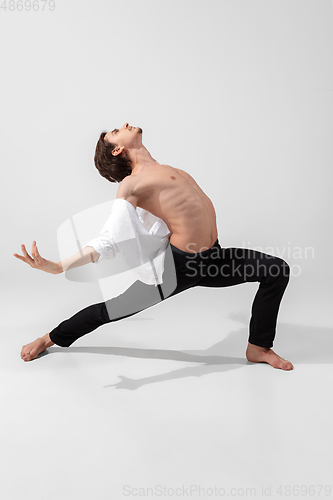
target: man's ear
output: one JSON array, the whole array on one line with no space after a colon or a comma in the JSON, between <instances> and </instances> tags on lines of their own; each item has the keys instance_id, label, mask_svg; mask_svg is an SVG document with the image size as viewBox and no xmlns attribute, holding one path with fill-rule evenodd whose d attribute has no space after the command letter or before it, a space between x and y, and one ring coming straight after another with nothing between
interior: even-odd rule
<instances>
[{"instance_id":1,"label":"man's ear","mask_svg":"<svg viewBox=\"0 0 333 500\"><path fill-rule=\"evenodd\" d=\"M113 156L117 156L122 153L125 148L123 147L125 146L117 146L113 149L112 154Z\"/></svg>"}]
</instances>

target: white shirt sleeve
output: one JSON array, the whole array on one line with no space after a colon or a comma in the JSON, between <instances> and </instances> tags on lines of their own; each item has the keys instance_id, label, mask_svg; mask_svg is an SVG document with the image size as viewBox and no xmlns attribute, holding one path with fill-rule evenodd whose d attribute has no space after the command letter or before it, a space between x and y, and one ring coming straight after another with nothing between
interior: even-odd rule
<instances>
[{"instance_id":1,"label":"white shirt sleeve","mask_svg":"<svg viewBox=\"0 0 333 500\"><path fill-rule=\"evenodd\" d=\"M104 225L99 234L96 238L88 241L84 246L90 246L94 248L100 255L98 259L94 262L100 262L105 260L114 258L117 252L120 252L119 248L110 233L106 226L110 221L112 214ZM153 216L148 211L141 209L140 215L138 214L139 219L147 231L149 232L154 224Z\"/></svg>"},{"instance_id":2,"label":"white shirt sleeve","mask_svg":"<svg viewBox=\"0 0 333 500\"><path fill-rule=\"evenodd\" d=\"M100 255L95 263L108 259L113 259L118 252L123 256L129 267L138 279L147 284L161 284L164 265L165 250L169 240L170 232L165 222L144 209L137 211L132 204L122 198L118 198L113 204L111 214L97 237L89 241L84 245L93 247Z\"/></svg>"},{"instance_id":3,"label":"white shirt sleeve","mask_svg":"<svg viewBox=\"0 0 333 500\"><path fill-rule=\"evenodd\" d=\"M114 258L119 249L108 230L103 226L98 236L91 240L86 243L85 246L90 246L94 248L100 255L98 259L94 262L100 262L105 260Z\"/></svg>"}]
</instances>

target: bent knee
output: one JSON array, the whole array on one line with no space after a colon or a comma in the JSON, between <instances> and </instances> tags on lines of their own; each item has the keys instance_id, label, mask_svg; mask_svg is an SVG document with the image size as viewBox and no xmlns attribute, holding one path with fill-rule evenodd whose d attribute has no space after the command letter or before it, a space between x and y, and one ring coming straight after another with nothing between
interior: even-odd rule
<instances>
[{"instance_id":1,"label":"bent knee","mask_svg":"<svg viewBox=\"0 0 333 500\"><path fill-rule=\"evenodd\" d=\"M289 280L290 274L290 267L288 263L282 259L281 260L282 276Z\"/></svg>"},{"instance_id":2,"label":"bent knee","mask_svg":"<svg viewBox=\"0 0 333 500\"><path fill-rule=\"evenodd\" d=\"M290 267L288 263L282 259L277 257L276 257L270 267L269 272L270 276L273 278L288 281L290 276Z\"/></svg>"}]
</instances>

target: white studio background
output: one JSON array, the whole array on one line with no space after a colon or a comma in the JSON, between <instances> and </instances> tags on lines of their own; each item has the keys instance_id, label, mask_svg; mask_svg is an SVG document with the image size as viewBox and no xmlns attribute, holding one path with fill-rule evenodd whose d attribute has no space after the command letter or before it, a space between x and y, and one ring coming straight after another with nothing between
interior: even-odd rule
<instances>
[{"instance_id":1,"label":"white studio background","mask_svg":"<svg viewBox=\"0 0 333 500\"><path fill-rule=\"evenodd\" d=\"M290 489L274 496L274 485L329 485L332 474L332 390L332 268L330 264L332 241L332 187L333 9L331 0L55 0L55 10L49 11L52 1L35 0L41 10L19 11L20 0L7 0L7 11L0 0L1 195L2 231L1 262L1 431L1 500L106 500L123 498L122 485L149 486L156 484L240 487L255 486L259 497L263 486L272 485L272 499L290 496ZM78 283L34 270L12 255L36 240L42 256L55 261L59 259L57 231L68 218L114 199L118 188L99 175L92 160L100 132L118 127L126 122L143 128L143 142L156 160L188 171L212 200L216 209L220 245L257 248L286 258L291 266L301 264L302 275L291 280L282 302L274 350L293 363L295 369L288 372L245 360L251 304L259 283L216 290L197 287L137 315L100 328L65 349L55 345L27 364L20 357L21 348L85 307L103 299L96 283ZM316 486L316 498L326 497L326 490ZM101 223L96 221L96 237Z\"/></svg>"},{"instance_id":2,"label":"white studio background","mask_svg":"<svg viewBox=\"0 0 333 500\"><path fill-rule=\"evenodd\" d=\"M115 198L118 185L108 182L98 174L93 162L94 150L100 132L121 126L125 122L144 128L143 142L156 160L188 171L212 200L216 209L221 246L247 246L283 256L290 264L297 263L301 252L303 274L332 276L332 268L328 265L332 241L331 220L333 67L333 17L331 0L184 0L96 1L56 0L54 11L47 2L43 11L20 11L8 8L0 11L1 73L1 122L2 284L30 282L33 270L13 257L14 252L21 253L20 244L25 243L29 252L34 238L43 257L58 261L57 229L68 217L88 208ZM49 279L35 273L35 283Z\"/></svg>"}]
</instances>

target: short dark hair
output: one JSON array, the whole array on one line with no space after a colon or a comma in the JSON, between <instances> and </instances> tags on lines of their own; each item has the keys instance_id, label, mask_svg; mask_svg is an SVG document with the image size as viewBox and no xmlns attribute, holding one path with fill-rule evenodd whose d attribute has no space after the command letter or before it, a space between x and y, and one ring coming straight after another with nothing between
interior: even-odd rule
<instances>
[{"instance_id":1,"label":"short dark hair","mask_svg":"<svg viewBox=\"0 0 333 500\"><path fill-rule=\"evenodd\" d=\"M101 176L105 177L109 182L121 182L126 176L131 175L132 170L130 161L123 152L119 155L113 157L112 152L117 145L104 140L105 136L108 132L102 132L96 146L94 160L95 165Z\"/></svg>"}]
</instances>

